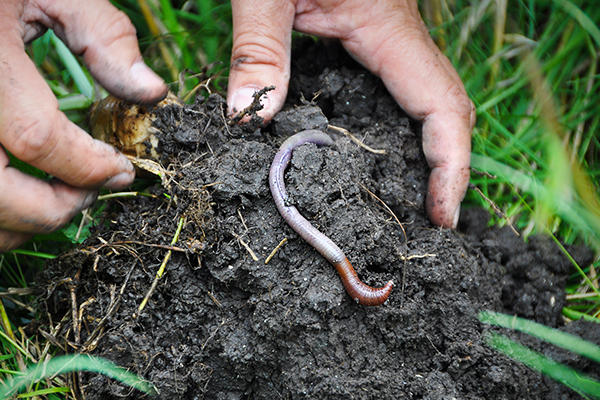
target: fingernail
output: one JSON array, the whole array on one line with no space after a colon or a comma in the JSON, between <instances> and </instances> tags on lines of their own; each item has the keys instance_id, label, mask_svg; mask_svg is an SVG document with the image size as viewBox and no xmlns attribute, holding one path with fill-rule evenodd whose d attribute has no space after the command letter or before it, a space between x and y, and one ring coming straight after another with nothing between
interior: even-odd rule
<instances>
[{"instance_id":1,"label":"fingernail","mask_svg":"<svg viewBox=\"0 0 600 400\"><path fill-rule=\"evenodd\" d=\"M140 61L133 64L130 70L130 76L132 80L136 82L141 86L153 89L159 86L164 86L165 84L162 78L161 78L150 68L142 61Z\"/></svg>"},{"instance_id":2,"label":"fingernail","mask_svg":"<svg viewBox=\"0 0 600 400\"><path fill-rule=\"evenodd\" d=\"M460 206L456 209L453 221L453 225L452 228L455 229L457 227L460 215Z\"/></svg>"},{"instance_id":3,"label":"fingernail","mask_svg":"<svg viewBox=\"0 0 600 400\"><path fill-rule=\"evenodd\" d=\"M135 175L135 168L130 160L127 156L122 153L121 153L115 149L119 156L119 161L121 165L122 169L131 174Z\"/></svg>"},{"instance_id":4,"label":"fingernail","mask_svg":"<svg viewBox=\"0 0 600 400\"><path fill-rule=\"evenodd\" d=\"M238 113L249 106L253 102L254 98L254 94L261 89L256 86L249 85L240 88L232 95L231 102L228 106L228 114L230 115ZM267 93L266 95L261 96L260 101L263 106L263 110L270 110L271 102Z\"/></svg>"},{"instance_id":5,"label":"fingernail","mask_svg":"<svg viewBox=\"0 0 600 400\"><path fill-rule=\"evenodd\" d=\"M135 176L135 172L123 172L110 178L104 183L103 187L111 190L115 190L122 189L126 187L133 182Z\"/></svg>"},{"instance_id":6,"label":"fingernail","mask_svg":"<svg viewBox=\"0 0 600 400\"><path fill-rule=\"evenodd\" d=\"M89 193L88 194L84 199L81 204L80 207L81 210L85 209L89 207L96 201L98 194L98 192L94 190Z\"/></svg>"}]
</instances>

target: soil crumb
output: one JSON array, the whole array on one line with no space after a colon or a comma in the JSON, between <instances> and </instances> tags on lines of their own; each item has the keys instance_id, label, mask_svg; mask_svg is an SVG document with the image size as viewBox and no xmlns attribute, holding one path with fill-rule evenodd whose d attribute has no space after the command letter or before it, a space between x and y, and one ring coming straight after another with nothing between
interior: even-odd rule
<instances>
[{"instance_id":1,"label":"soil crumb","mask_svg":"<svg viewBox=\"0 0 600 400\"><path fill-rule=\"evenodd\" d=\"M600 378L599 366L526 336L481 324L476 317L479 310L492 310L529 318L600 344L600 327L582 320L563 327L561 311L565 301L564 288L571 264L549 239L537 237L525 243L508 228L489 228L485 210L463 210L459 232L435 228L426 219L424 202L429 171L422 152L419 124L405 116L380 81L351 59L338 44L306 41L298 43L293 55L292 79L286 108L269 127L249 130L227 124L225 99L215 94L190 106L166 108L154 125L161 131L161 152L170 160L168 185L150 187L150 196L114 199L90 237L80 248L51 261L37 282L53 321L63 321L55 337L82 352L102 356L154 383L161 399L578 399L574 392L487 347L483 338L490 329L500 332L593 377ZM293 133L308 128L326 129L328 125L344 128L372 148L386 150L385 154L370 153L333 128L327 131L336 142L328 148L305 145L296 150L285 177L291 201L309 221L343 249L362 280L372 286L381 286L391 279L396 283L385 306L361 307L348 296L334 268L291 229L276 210L268 186L268 170L278 146ZM144 395L102 375L81 374L82 390L87 399L140 398ZM138 310L169 251L165 272L144 308ZM82 320L73 326L71 290L60 283L70 278ZM591 262L591 251L573 246L570 251L581 265ZM266 265L265 260L283 239L288 239ZM177 241L171 246L179 221L185 221Z\"/></svg>"}]
</instances>

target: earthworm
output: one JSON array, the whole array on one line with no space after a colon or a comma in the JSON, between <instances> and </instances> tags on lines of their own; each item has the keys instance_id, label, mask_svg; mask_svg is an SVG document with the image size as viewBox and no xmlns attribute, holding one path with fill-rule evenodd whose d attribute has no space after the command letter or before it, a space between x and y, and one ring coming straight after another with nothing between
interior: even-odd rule
<instances>
[{"instance_id":1,"label":"earthworm","mask_svg":"<svg viewBox=\"0 0 600 400\"><path fill-rule=\"evenodd\" d=\"M332 139L322 131L316 130L307 130L296 134L287 139L281 146L274 159L270 169L269 180L270 189L277 208L284 219L296 232L331 263L335 267L341 278L344 286L349 295L361 305L374 306L383 304L391 293L393 282L389 281L386 285L380 288L373 288L361 282L349 261L341 249L330 239L311 225L299 212L295 206L286 205L287 197L284 181L284 173L289 163L294 149L306 143L313 143L320 146L333 144Z\"/></svg>"}]
</instances>

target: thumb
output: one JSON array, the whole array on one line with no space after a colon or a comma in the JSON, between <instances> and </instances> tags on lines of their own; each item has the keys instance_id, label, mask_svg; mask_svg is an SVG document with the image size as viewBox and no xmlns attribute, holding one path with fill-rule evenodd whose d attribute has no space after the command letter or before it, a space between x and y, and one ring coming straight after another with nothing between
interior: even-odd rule
<instances>
[{"instance_id":1,"label":"thumb","mask_svg":"<svg viewBox=\"0 0 600 400\"><path fill-rule=\"evenodd\" d=\"M287 93L290 74L291 35L295 11L293 2L282 0L232 0L233 29L233 45L227 97L227 101L230 115L237 114L251 104L255 92L266 86L275 86L275 90L267 92L261 99L261 103L264 107L258 114L267 121L271 120L275 113L280 110L284 103Z\"/></svg>"},{"instance_id":2,"label":"thumb","mask_svg":"<svg viewBox=\"0 0 600 400\"><path fill-rule=\"evenodd\" d=\"M408 7L400 7L395 12L379 15L342 42L357 59L381 77L390 93L408 114L423 122L423 146L424 154L431 169L426 204L427 211L431 221L440 227L455 228L458 221L461 202L467 189L470 172L471 133L475 122L474 108L456 71L450 62L437 47L431 38L419 14L416 0L411 0Z\"/></svg>"}]
</instances>

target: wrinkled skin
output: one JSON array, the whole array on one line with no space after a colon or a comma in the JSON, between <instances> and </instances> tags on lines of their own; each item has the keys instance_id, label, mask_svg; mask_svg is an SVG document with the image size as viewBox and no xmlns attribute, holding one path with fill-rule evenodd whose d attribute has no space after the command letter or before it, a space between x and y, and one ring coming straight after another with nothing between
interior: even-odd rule
<instances>
[{"instance_id":1,"label":"wrinkled skin","mask_svg":"<svg viewBox=\"0 0 600 400\"><path fill-rule=\"evenodd\" d=\"M69 121L59 109L57 100L24 51L24 44L36 38L48 28L52 28L75 54L80 54L94 76L106 88L113 93L129 100L150 103L162 99L167 93L166 85L143 63L134 29L127 17L105 0L87 0L83 2L74 0L48 1L1 0L0 6L0 142L4 149L0 148L0 252L15 248L36 233L49 233L58 229L80 211L95 202L98 187L117 189L124 188L133 181L135 171L128 159L108 145L92 139L88 134ZM30 177L11 167L5 149L16 157L54 176L49 182Z\"/></svg>"},{"instance_id":2,"label":"wrinkled skin","mask_svg":"<svg viewBox=\"0 0 600 400\"><path fill-rule=\"evenodd\" d=\"M132 23L106 0L1 0L0 6L0 144L0 252L15 248L36 233L48 233L58 229L79 212L95 201L98 187L117 189L126 187L134 179L134 169L127 159L111 147L92 138L72 123L59 111L56 99L24 51L24 45L52 28L74 53L80 55L98 82L110 92L124 99L140 103L154 103L165 97L167 89L163 81L143 63ZM391 94L409 114L423 122L423 143L425 155L432 169L427 200L427 209L432 222L443 227L456 227L460 202L468 184L470 157L470 137L475 118L473 106L455 70L431 39L418 11L416 0L387 0L366 2L362 0L232 0L234 37L227 103L232 113L249 105L255 89L271 85L278 87L263 99L264 109L260 113L268 121L284 104L290 73L291 29L323 37L337 38L355 58L383 80ZM5 148L14 156L54 176L50 182L42 181L21 173L10 166Z\"/></svg>"},{"instance_id":3,"label":"wrinkled skin","mask_svg":"<svg viewBox=\"0 0 600 400\"><path fill-rule=\"evenodd\" d=\"M432 222L439 226L455 228L458 220L459 207L466 190L469 177L471 132L475 121L474 108L455 69L433 42L420 16L415 0L387 0L375 1L353 0L233 0L234 43L229 84L228 101L231 110L240 110L250 103L253 90L273 84L278 88L268 94L262 116L270 119L280 108L285 100L290 72L291 29L323 37L338 38L353 57L382 79L389 91L403 109L413 117L423 122L423 144L424 152L431 169L427 199L427 211Z\"/></svg>"}]
</instances>

